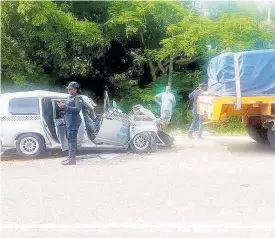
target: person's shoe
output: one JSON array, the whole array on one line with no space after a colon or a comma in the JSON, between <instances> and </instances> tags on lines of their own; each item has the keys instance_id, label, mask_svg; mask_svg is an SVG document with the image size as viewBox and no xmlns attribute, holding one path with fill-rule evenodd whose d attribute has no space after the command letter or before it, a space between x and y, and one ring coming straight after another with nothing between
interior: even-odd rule
<instances>
[{"instance_id":1,"label":"person's shoe","mask_svg":"<svg viewBox=\"0 0 275 238\"><path fill-rule=\"evenodd\" d=\"M193 134L188 134L188 138L191 139L196 139L191 135Z\"/></svg>"},{"instance_id":2,"label":"person's shoe","mask_svg":"<svg viewBox=\"0 0 275 238\"><path fill-rule=\"evenodd\" d=\"M61 161L61 163L67 162L69 160L75 160L75 158L71 158L69 155L67 158Z\"/></svg>"},{"instance_id":3,"label":"person's shoe","mask_svg":"<svg viewBox=\"0 0 275 238\"><path fill-rule=\"evenodd\" d=\"M198 136L198 140L199 139L203 140L204 138L202 136Z\"/></svg>"},{"instance_id":4,"label":"person's shoe","mask_svg":"<svg viewBox=\"0 0 275 238\"><path fill-rule=\"evenodd\" d=\"M68 159L64 161L62 161L62 165L75 165L76 164L76 160L74 159Z\"/></svg>"}]
</instances>

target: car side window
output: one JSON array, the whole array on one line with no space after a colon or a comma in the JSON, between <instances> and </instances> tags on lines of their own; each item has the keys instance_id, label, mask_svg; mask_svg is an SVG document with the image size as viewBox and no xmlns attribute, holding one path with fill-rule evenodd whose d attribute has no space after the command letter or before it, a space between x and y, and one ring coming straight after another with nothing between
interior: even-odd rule
<instances>
[{"instance_id":1,"label":"car side window","mask_svg":"<svg viewBox=\"0 0 275 238\"><path fill-rule=\"evenodd\" d=\"M14 98L9 101L9 112L14 115L39 115L39 99L36 97L32 97L34 98Z\"/></svg>"}]
</instances>

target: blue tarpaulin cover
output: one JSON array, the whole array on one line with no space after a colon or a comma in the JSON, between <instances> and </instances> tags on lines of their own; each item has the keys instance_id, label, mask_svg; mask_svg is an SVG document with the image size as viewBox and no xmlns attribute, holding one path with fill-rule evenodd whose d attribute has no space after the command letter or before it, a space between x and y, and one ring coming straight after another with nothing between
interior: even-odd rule
<instances>
[{"instance_id":1,"label":"blue tarpaulin cover","mask_svg":"<svg viewBox=\"0 0 275 238\"><path fill-rule=\"evenodd\" d=\"M275 49L269 49L267 50L262 50L242 52L237 53L240 79L241 89L242 96L250 96L271 95L275 95ZM221 95L234 96L236 95L235 75L234 64L234 53L225 53L217 56L212 59L209 64L208 69L208 92L219 94Z\"/></svg>"}]
</instances>

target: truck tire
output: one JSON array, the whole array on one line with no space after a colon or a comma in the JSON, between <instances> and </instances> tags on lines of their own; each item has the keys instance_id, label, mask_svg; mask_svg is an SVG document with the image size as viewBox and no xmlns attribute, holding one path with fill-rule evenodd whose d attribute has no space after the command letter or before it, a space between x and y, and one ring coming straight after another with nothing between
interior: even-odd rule
<instances>
[{"instance_id":1,"label":"truck tire","mask_svg":"<svg viewBox=\"0 0 275 238\"><path fill-rule=\"evenodd\" d=\"M40 155L43 150L44 150L45 146L45 144L43 140L39 135L32 133L28 133L20 135L16 141L16 149L19 155L25 158L34 158Z\"/></svg>"},{"instance_id":2,"label":"truck tire","mask_svg":"<svg viewBox=\"0 0 275 238\"><path fill-rule=\"evenodd\" d=\"M149 134L147 133L138 133L138 134L134 136L134 137L130 142L130 147L133 152L138 153L146 153L150 152L152 147L151 144L151 138Z\"/></svg>"},{"instance_id":3,"label":"truck tire","mask_svg":"<svg viewBox=\"0 0 275 238\"><path fill-rule=\"evenodd\" d=\"M268 140L272 148L275 149L275 131L272 131L272 129L269 129L267 133Z\"/></svg>"},{"instance_id":4,"label":"truck tire","mask_svg":"<svg viewBox=\"0 0 275 238\"><path fill-rule=\"evenodd\" d=\"M267 144L269 143L267 134L268 130L261 125L247 125L246 129L248 134L252 139L261 144Z\"/></svg>"}]
</instances>

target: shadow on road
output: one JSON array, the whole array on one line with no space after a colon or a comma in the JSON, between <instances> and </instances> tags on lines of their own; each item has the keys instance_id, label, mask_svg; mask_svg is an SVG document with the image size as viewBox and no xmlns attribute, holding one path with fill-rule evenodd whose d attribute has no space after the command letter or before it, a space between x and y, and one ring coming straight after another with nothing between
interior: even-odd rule
<instances>
[{"instance_id":1,"label":"shadow on road","mask_svg":"<svg viewBox=\"0 0 275 238\"><path fill-rule=\"evenodd\" d=\"M176 145L171 148L159 148L151 154L157 153L162 154L173 153L187 149L193 148L194 151L202 149L204 152L211 153L213 149L213 144L211 148L208 147L208 142L216 144L225 147L231 154L236 155L241 155L251 157L274 157L275 151L268 145L264 145L253 141L248 138L244 137L205 137L204 141L198 140L193 140L191 141L186 138L183 139L180 144ZM97 155L108 154L132 154L131 152L121 151L96 151L93 149L88 150L81 150L78 154L78 159L86 159L91 158ZM15 149L9 149L2 152L1 157L1 161L23 161L34 160L29 158L22 158L17 154ZM54 159L64 157L64 159L67 155L67 152L63 152L59 149L48 149L38 157L34 159Z\"/></svg>"},{"instance_id":2,"label":"shadow on road","mask_svg":"<svg viewBox=\"0 0 275 238\"><path fill-rule=\"evenodd\" d=\"M23 158L17 154L16 150L14 149L5 149L1 154L1 161L18 160L22 161L27 160L33 160L33 158ZM66 155L66 153L62 152L63 151L52 149L54 150L45 150L41 155L34 159L52 159L60 157L65 157Z\"/></svg>"},{"instance_id":3,"label":"shadow on road","mask_svg":"<svg viewBox=\"0 0 275 238\"><path fill-rule=\"evenodd\" d=\"M35 158L26 158L20 157L17 153L15 149L10 149L3 151L1 154L1 161L25 161L41 159L46 160L44 159L49 159L66 158L68 154L67 151L63 152L59 149L48 149L44 151L41 155ZM80 150L77 155L77 159L81 160L82 159L87 159L92 157L96 157L98 155L106 153L110 154L119 153L125 153L125 151L104 151L86 150Z\"/></svg>"},{"instance_id":4,"label":"shadow on road","mask_svg":"<svg viewBox=\"0 0 275 238\"><path fill-rule=\"evenodd\" d=\"M215 145L223 147L226 150L233 155L240 155L250 157L271 157L273 158L275 154L275 150L271 148L271 146L267 144L260 144L252 140L248 137L237 137L227 136L221 137L217 136L217 137L213 136L207 137L207 136L202 140L192 140L185 138L182 139L181 143L171 148L165 148L158 150L158 153L164 154L169 153L179 152L184 153L184 150L188 149L190 154L190 151L199 152L203 152L211 154L212 153L219 152L219 149Z\"/></svg>"},{"instance_id":5,"label":"shadow on road","mask_svg":"<svg viewBox=\"0 0 275 238\"><path fill-rule=\"evenodd\" d=\"M273 156L274 158L275 152L270 145L266 144L261 144L249 139L243 137L237 138L238 137L232 138L228 137L230 138L218 138L213 140L222 146L225 146L230 153L239 155L242 154L245 156L247 153L247 156L252 157L256 157L260 156L263 157L267 156L268 157Z\"/></svg>"}]
</instances>

